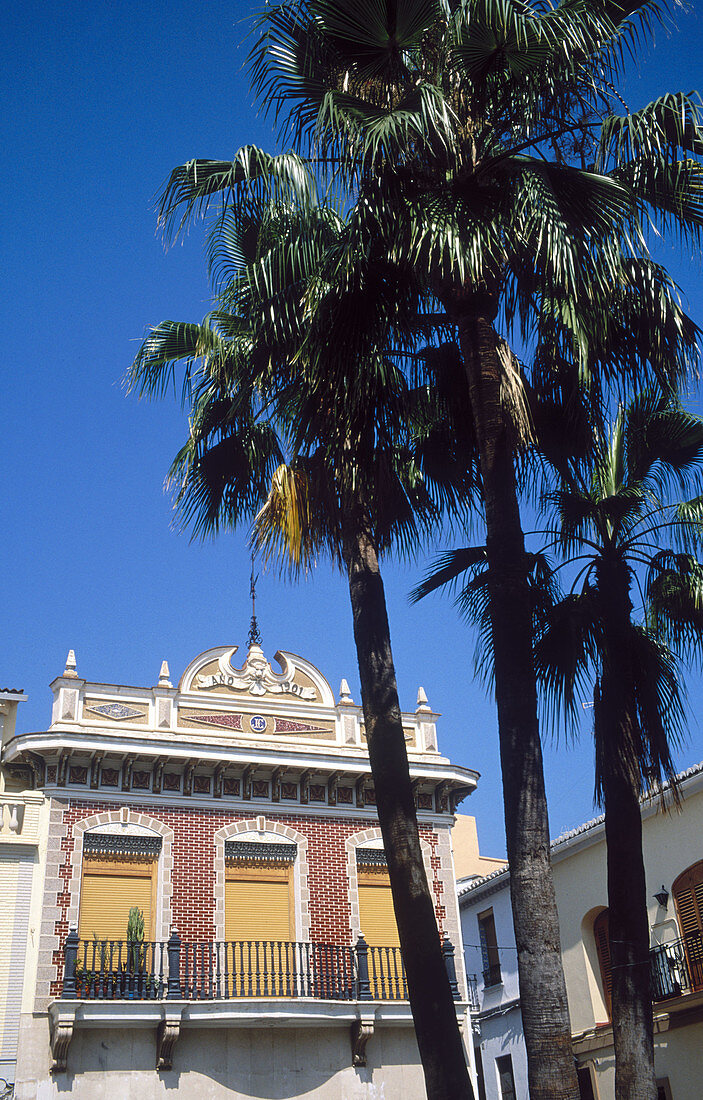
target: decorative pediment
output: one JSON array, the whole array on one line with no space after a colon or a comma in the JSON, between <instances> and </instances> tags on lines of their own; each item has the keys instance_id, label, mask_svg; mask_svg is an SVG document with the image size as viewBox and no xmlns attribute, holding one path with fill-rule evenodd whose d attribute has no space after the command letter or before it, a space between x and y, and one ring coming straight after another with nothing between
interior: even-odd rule
<instances>
[{"instance_id":1,"label":"decorative pediment","mask_svg":"<svg viewBox=\"0 0 703 1100\"><path fill-rule=\"evenodd\" d=\"M193 661L186 670L181 680L180 691L185 694L227 696L251 701L264 700L307 703L334 707L335 701L330 686L317 669L303 659L281 651L274 654L282 672L275 672L258 644L251 644L241 669L234 666L233 658L239 647L223 647L208 651Z\"/></svg>"}]
</instances>

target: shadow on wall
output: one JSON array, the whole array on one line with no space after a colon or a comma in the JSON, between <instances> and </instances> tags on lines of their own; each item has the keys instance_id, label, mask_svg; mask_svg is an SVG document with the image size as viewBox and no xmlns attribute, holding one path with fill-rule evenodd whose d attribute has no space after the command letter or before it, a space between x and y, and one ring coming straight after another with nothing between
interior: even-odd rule
<instances>
[{"instance_id":1,"label":"shadow on wall","mask_svg":"<svg viewBox=\"0 0 703 1100\"><path fill-rule=\"evenodd\" d=\"M202 1094L213 1100L291 1100L317 1091L334 1078L339 1080L332 1095L342 1097L366 1094L366 1088L376 1083L382 1096L411 1095L409 1073L417 1072L419 1082L423 1081L414 1034L410 1029L377 1030L367 1045L368 1066L356 1069L351 1066L351 1045L348 1027L332 1027L304 1029L262 1027L257 1029L186 1029L174 1047L173 1071L157 1073L154 1068L156 1044L153 1030L123 1030L77 1029L68 1054L68 1072L54 1077L57 1094L84 1100L125 1095L148 1098L180 1092L188 1098ZM143 1077L143 1092L137 1079Z\"/></svg>"}]
</instances>

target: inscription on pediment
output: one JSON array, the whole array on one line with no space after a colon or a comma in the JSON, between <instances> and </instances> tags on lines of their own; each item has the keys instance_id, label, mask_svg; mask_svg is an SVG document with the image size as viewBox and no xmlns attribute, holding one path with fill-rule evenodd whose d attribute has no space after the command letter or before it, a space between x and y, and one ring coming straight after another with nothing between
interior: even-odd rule
<instances>
[{"instance_id":1,"label":"inscription on pediment","mask_svg":"<svg viewBox=\"0 0 703 1100\"><path fill-rule=\"evenodd\" d=\"M228 691L239 694L257 697L286 695L309 701L317 701L318 697L314 686L289 657L280 654L282 672L275 673L259 646L251 645L242 669L235 669L230 662L236 649L227 651L196 675L193 680L193 688L197 691Z\"/></svg>"}]
</instances>

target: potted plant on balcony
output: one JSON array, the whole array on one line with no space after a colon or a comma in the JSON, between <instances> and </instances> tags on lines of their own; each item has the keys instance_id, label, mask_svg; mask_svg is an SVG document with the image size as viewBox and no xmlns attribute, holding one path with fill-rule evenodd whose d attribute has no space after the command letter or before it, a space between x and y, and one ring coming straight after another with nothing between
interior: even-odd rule
<instances>
[{"instance_id":1,"label":"potted plant on balcony","mask_svg":"<svg viewBox=\"0 0 703 1100\"><path fill-rule=\"evenodd\" d=\"M127 961L125 971L125 983L128 997L133 997L144 994L149 983L149 977L146 973L146 949L144 945L144 918L143 911L137 906L133 906L129 910L126 935L127 943Z\"/></svg>"}]
</instances>

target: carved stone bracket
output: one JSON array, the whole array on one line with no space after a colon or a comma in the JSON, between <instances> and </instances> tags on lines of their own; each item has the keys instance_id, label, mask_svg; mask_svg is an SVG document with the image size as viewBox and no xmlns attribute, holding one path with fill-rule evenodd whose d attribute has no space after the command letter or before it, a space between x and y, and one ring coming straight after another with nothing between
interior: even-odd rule
<instances>
[{"instance_id":1,"label":"carved stone bracket","mask_svg":"<svg viewBox=\"0 0 703 1100\"><path fill-rule=\"evenodd\" d=\"M216 798L221 798L223 794L223 787L224 773L227 766L226 762L219 762L214 770L213 783L213 796Z\"/></svg>"},{"instance_id":2,"label":"carved stone bracket","mask_svg":"<svg viewBox=\"0 0 703 1100\"><path fill-rule=\"evenodd\" d=\"M186 796L191 796L193 789L193 775L197 760L188 760L185 765L183 775L183 794Z\"/></svg>"},{"instance_id":3,"label":"carved stone bracket","mask_svg":"<svg viewBox=\"0 0 703 1100\"><path fill-rule=\"evenodd\" d=\"M98 789L99 785L100 765L104 755L104 753L100 751L92 753L90 764L90 789Z\"/></svg>"},{"instance_id":4,"label":"carved stone bracket","mask_svg":"<svg viewBox=\"0 0 703 1100\"><path fill-rule=\"evenodd\" d=\"M157 757L154 762L152 776L152 793L161 794L162 789L163 773L165 761L164 757Z\"/></svg>"},{"instance_id":5,"label":"carved stone bracket","mask_svg":"<svg viewBox=\"0 0 703 1100\"><path fill-rule=\"evenodd\" d=\"M363 1067L367 1065L366 1046L374 1031L374 1021L373 1017L363 1017L354 1021L351 1026L352 1065L355 1067Z\"/></svg>"},{"instance_id":6,"label":"carved stone bracket","mask_svg":"<svg viewBox=\"0 0 703 1100\"><path fill-rule=\"evenodd\" d=\"M51 1044L52 1060L51 1073L66 1073L68 1049L73 1036L75 1018L74 1014L60 1016L52 1022L51 1031Z\"/></svg>"},{"instance_id":7,"label":"carved stone bracket","mask_svg":"<svg viewBox=\"0 0 703 1100\"><path fill-rule=\"evenodd\" d=\"M167 1013L158 1026L157 1033L157 1049L156 1068L160 1071L171 1071L173 1062L173 1049L180 1036L181 1024L181 1011L177 1013Z\"/></svg>"},{"instance_id":8,"label":"carved stone bracket","mask_svg":"<svg viewBox=\"0 0 703 1100\"><path fill-rule=\"evenodd\" d=\"M252 794L252 777L255 770L255 765L250 764L243 769L242 776L242 798L245 800L251 800Z\"/></svg>"},{"instance_id":9,"label":"carved stone bracket","mask_svg":"<svg viewBox=\"0 0 703 1100\"><path fill-rule=\"evenodd\" d=\"M124 758L122 770L122 791L126 792L131 790L133 763L134 765L134 756L129 755Z\"/></svg>"},{"instance_id":10,"label":"carved stone bracket","mask_svg":"<svg viewBox=\"0 0 703 1100\"><path fill-rule=\"evenodd\" d=\"M284 766L275 767L271 777L271 798L272 802L279 802L281 797L281 779L285 770Z\"/></svg>"}]
</instances>

